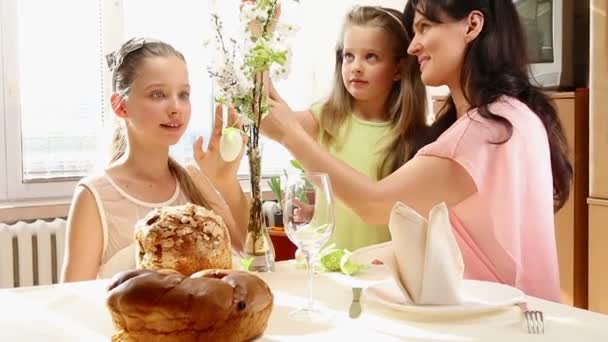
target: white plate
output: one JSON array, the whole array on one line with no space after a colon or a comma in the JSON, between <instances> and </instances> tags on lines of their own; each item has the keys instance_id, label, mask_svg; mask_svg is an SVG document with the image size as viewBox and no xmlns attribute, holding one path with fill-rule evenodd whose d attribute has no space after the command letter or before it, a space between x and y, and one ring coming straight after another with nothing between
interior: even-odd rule
<instances>
[{"instance_id":1,"label":"white plate","mask_svg":"<svg viewBox=\"0 0 608 342\"><path fill-rule=\"evenodd\" d=\"M428 315L441 316L467 315L484 313L499 310L525 300L525 295L521 290L504 284L483 281L471 280L464 280L462 289L463 301L460 305L418 305L410 303L406 303L402 294L397 286L392 279L372 285L364 291L363 299L367 301L378 303L403 312Z\"/></svg>"},{"instance_id":2,"label":"white plate","mask_svg":"<svg viewBox=\"0 0 608 342\"><path fill-rule=\"evenodd\" d=\"M345 275L341 272L331 272L323 273L323 275L341 284L346 287L350 287L367 288L373 285L392 279L390 274L384 265L368 265L368 267L352 276Z\"/></svg>"}]
</instances>

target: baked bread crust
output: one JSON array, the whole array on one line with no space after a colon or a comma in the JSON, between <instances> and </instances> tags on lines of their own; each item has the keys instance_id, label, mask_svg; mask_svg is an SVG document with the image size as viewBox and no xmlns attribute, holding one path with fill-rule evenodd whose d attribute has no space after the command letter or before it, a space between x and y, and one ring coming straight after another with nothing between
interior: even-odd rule
<instances>
[{"instance_id":1,"label":"baked bread crust","mask_svg":"<svg viewBox=\"0 0 608 342\"><path fill-rule=\"evenodd\" d=\"M188 277L171 270L154 271L150 270L134 270L116 274L108 290L107 305L111 313L116 332L112 341L175 341L179 342L194 341L248 341L263 334L273 306L273 295L266 283L258 277L248 272L232 270L205 270Z\"/></svg>"},{"instance_id":2,"label":"baked bread crust","mask_svg":"<svg viewBox=\"0 0 608 342\"><path fill-rule=\"evenodd\" d=\"M222 218L206 208L189 203L181 206L169 206L154 209L136 224L135 231L137 268L154 270L165 269L173 269L187 276L204 269L230 269L232 265L229 232Z\"/></svg>"}]
</instances>

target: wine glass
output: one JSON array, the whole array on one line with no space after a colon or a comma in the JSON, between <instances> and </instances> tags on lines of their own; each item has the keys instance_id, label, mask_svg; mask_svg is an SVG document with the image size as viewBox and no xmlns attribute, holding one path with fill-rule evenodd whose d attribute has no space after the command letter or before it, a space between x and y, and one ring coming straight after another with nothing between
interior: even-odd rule
<instances>
[{"instance_id":1,"label":"wine glass","mask_svg":"<svg viewBox=\"0 0 608 342\"><path fill-rule=\"evenodd\" d=\"M308 301L306 306L290 313L289 317L296 320L305 321L320 321L328 319L330 315L316 306L313 300L313 287L314 261L321 248L328 240L333 232L334 224L334 203L328 174L311 172L289 175L285 189L283 211L284 228L288 237L305 255L308 266Z\"/></svg>"}]
</instances>

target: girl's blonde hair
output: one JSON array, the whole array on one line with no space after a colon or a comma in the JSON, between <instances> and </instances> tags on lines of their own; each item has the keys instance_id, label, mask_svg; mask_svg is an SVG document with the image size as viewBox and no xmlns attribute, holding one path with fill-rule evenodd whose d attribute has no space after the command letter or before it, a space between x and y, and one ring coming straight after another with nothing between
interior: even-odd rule
<instances>
[{"instance_id":1,"label":"girl's blonde hair","mask_svg":"<svg viewBox=\"0 0 608 342\"><path fill-rule=\"evenodd\" d=\"M351 26L364 26L381 28L391 40L395 61L404 60L401 72L401 80L395 82L386 103L391 127L390 135L392 139L383 146L383 151L386 156L378 167L377 174L380 179L387 176L413 157L416 151L414 136L423 132L425 127L426 101L426 92L420 78L420 73L416 58L407 54L407 49L410 39L402 20L402 13L396 10L377 6L359 6L350 11L346 16L341 35L336 47L336 57L334 86L329 98L322 104L320 114L321 141L328 146L335 143L338 137L339 129L346 121L353 111L353 99L345 87L341 71L343 63L343 40L344 32Z\"/></svg>"},{"instance_id":2,"label":"girl's blonde hair","mask_svg":"<svg viewBox=\"0 0 608 342\"><path fill-rule=\"evenodd\" d=\"M120 95L123 100L129 94L131 85L136 77L139 67L146 58L155 57L165 57L176 56L185 62L184 56L170 45L160 41L139 39L130 39L116 52L108 56L108 63L112 72L112 90ZM171 172L177 179L183 192L192 203L203 206L208 207L208 203L184 167L177 162L173 158L169 157L168 166ZM125 154L127 147L127 140L124 131L119 122L117 122L113 132L110 153L110 164L121 158Z\"/></svg>"}]
</instances>

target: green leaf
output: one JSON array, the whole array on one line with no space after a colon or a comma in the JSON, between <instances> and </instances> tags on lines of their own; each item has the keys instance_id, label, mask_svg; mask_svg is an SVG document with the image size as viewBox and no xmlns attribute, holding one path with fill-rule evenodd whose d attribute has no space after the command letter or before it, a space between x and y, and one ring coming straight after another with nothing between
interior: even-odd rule
<instances>
[{"instance_id":1,"label":"green leaf","mask_svg":"<svg viewBox=\"0 0 608 342\"><path fill-rule=\"evenodd\" d=\"M304 168L301 165L297 160L293 159L294 160L290 160L291 165L295 168L303 172L304 172Z\"/></svg>"},{"instance_id":2,"label":"green leaf","mask_svg":"<svg viewBox=\"0 0 608 342\"><path fill-rule=\"evenodd\" d=\"M262 9L266 9L272 5L274 1L276 3L277 0L260 0L258 1L257 2L257 8Z\"/></svg>"},{"instance_id":3,"label":"green leaf","mask_svg":"<svg viewBox=\"0 0 608 342\"><path fill-rule=\"evenodd\" d=\"M281 182L280 177L276 176L274 176L269 179L267 183L271 189L274 194L276 199L277 199L279 207L282 207L282 195Z\"/></svg>"},{"instance_id":4,"label":"green leaf","mask_svg":"<svg viewBox=\"0 0 608 342\"><path fill-rule=\"evenodd\" d=\"M342 256L345 254L345 250L339 249L334 248L335 244L331 244L330 248L325 248L319 255L319 261L327 271L335 272L340 270L340 264Z\"/></svg>"},{"instance_id":5,"label":"green leaf","mask_svg":"<svg viewBox=\"0 0 608 342\"><path fill-rule=\"evenodd\" d=\"M367 265L352 263L351 258L352 252L349 251L345 249L345 252L340 261L340 269L343 273L347 275L351 275L351 276L367 268L368 267Z\"/></svg>"},{"instance_id":6,"label":"green leaf","mask_svg":"<svg viewBox=\"0 0 608 342\"><path fill-rule=\"evenodd\" d=\"M274 50L268 39L260 38L255 43L255 44L248 52L245 59L245 64L253 69L253 72L256 73L269 70L271 65L275 63L283 65L287 62L287 51L283 50Z\"/></svg>"},{"instance_id":7,"label":"green leaf","mask_svg":"<svg viewBox=\"0 0 608 342\"><path fill-rule=\"evenodd\" d=\"M253 262L254 258L252 257L249 258L241 258L240 261L241 265L242 265L244 270L248 272Z\"/></svg>"},{"instance_id":8,"label":"green leaf","mask_svg":"<svg viewBox=\"0 0 608 342\"><path fill-rule=\"evenodd\" d=\"M323 267L326 271L337 272L341 272L344 274L351 276L369 267L366 265L353 263L351 259L352 252L347 249L339 249L335 248L335 244L331 244L322 250L319 254L319 259Z\"/></svg>"}]
</instances>

